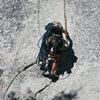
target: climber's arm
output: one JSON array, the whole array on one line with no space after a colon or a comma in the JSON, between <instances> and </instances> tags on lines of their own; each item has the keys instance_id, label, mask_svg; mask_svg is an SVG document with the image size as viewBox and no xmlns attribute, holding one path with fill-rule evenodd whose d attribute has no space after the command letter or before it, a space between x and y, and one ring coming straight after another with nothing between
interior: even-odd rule
<instances>
[{"instance_id":1,"label":"climber's arm","mask_svg":"<svg viewBox=\"0 0 100 100\"><path fill-rule=\"evenodd\" d=\"M69 38L69 32L67 30L63 29L63 32L66 36L66 38Z\"/></svg>"}]
</instances>

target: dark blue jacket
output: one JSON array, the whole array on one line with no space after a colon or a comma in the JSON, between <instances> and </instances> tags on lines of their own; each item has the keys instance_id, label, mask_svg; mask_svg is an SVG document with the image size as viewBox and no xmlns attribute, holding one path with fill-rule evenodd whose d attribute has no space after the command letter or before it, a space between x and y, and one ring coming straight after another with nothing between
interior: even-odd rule
<instances>
[{"instance_id":1,"label":"dark blue jacket","mask_svg":"<svg viewBox=\"0 0 100 100\"><path fill-rule=\"evenodd\" d=\"M47 52L45 42L51 35L51 29L53 25L54 24L50 23L49 24L45 26L45 28L46 32L43 34L42 38L42 42L39 53L37 59L38 62L42 61L47 58L47 54L48 56Z\"/></svg>"}]
</instances>

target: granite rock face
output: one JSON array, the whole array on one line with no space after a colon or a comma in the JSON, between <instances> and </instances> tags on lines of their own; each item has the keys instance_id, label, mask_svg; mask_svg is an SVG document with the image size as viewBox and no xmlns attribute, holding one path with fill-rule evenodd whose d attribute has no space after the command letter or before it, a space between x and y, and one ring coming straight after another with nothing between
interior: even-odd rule
<instances>
[{"instance_id":1,"label":"granite rock face","mask_svg":"<svg viewBox=\"0 0 100 100\"><path fill-rule=\"evenodd\" d=\"M99 86L100 80L100 18L99 20L100 14L100 1L98 0L65 0L66 5L67 27L71 38L73 42L73 48L78 59L73 68L72 69L72 73L69 77L51 84L50 86L40 93L34 99L34 94L39 90L49 84L51 80L43 77L38 65L33 66L24 72L16 78L16 79L10 87L5 96L5 100L75 100L99 100L100 98L100 84ZM42 36L45 31L44 27L50 22L56 20L60 21L64 27L65 20L64 19L64 0L0 0L0 96L0 100L4 100L3 96L8 86L14 77L18 72L21 69L25 66L35 61L39 51L39 48L37 47L38 39ZM62 77L66 77L66 73L65 72L64 76L59 76Z\"/></svg>"}]
</instances>

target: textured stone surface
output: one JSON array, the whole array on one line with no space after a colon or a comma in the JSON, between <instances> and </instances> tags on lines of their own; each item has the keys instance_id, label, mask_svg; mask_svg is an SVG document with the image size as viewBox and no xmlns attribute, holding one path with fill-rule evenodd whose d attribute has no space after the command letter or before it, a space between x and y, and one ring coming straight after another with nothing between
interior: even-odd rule
<instances>
[{"instance_id":1,"label":"textured stone surface","mask_svg":"<svg viewBox=\"0 0 100 100\"><path fill-rule=\"evenodd\" d=\"M64 19L63 0L40 0L40 5L38 0L0 0L0 96L1 100L3 100L3 95L7 87L11 81L18 72L18 70L34 61L35 61L37 55L39 50L37 46L38 39L42 36L45 31L44 26L45 28L45 25L52 21L56 20L60 21L63 25L64 27ZM75 50L75 54L78 58L78 60L75 64L74 68L72 70L72 74L67 78L62 80L58 80L56 83L52 83L51 85L39 94L37 95L36 100L99 100L100 98L100 62L100 6L100 1L98 0L66 0L66 14L68 23L67 24L68 30L73 41L73 49ZM41 73L42 73L37 65L35 65L35 66L31 68L19 75L9 89L6 95L6 100L35 100L34 95L36 92L48 84L49 84L50 80L46 78L43 77ZM39 33L39 26L40 28L41 33Z\"/></svg>"}]
</instances>

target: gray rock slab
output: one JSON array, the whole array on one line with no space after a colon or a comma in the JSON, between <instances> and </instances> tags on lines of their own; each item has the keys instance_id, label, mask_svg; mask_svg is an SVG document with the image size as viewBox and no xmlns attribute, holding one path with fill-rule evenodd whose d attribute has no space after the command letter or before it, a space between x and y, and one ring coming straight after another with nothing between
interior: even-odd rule
<instances>
[{"instance_id":1,"label":"gray rock slab","mask_svg":"<svg viewBox=\"0 0 100 100\"><path fill-rule=\"evenodd\" d=\"M38 65L33 66L24 72L19 75L10 87L6 94L5 99L6 100L62 100L99 100L100 98L100 62L100 18L99 20L100 14L100 1L98 0L66 0L66 5L67 27L71 38L73 42L73 48L78 59L73 68L72 69L72 73L69 77L65 78L63 78L67 76L65 72L64 76L60 76L60 78L57 82L53 83L43 91L36 96L36 98L34 98L34 94L39 90L49 84L51 80L43 77ZM45 31L44 27L50 22L56 20L61 22L64 27L64 0L0 0L0 70L0 100L3 100L3 96L5 91L10 83L14 77L18 72L18 69L20 69L29 64L35 61L36 58L39 51L39 49L37 46L38 39L42 36Z\"/></svg>"}]
</instances>

